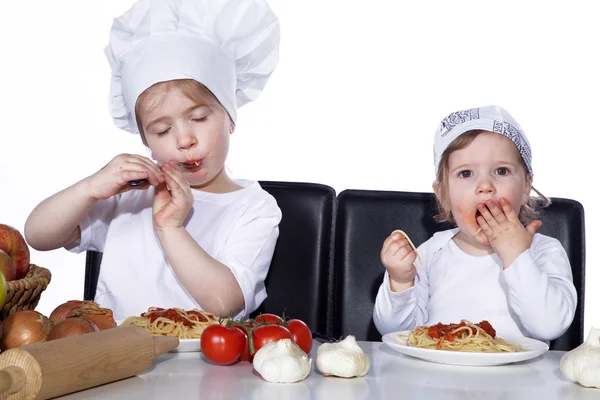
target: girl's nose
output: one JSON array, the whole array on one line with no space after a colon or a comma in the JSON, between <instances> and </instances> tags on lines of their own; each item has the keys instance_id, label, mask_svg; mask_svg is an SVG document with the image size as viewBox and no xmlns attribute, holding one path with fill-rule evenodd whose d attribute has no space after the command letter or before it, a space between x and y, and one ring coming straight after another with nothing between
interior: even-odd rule
<instances>
[{"instance_id":1,"label":"girl's nose","mask_svg":"<svg viewBox=\"0 0 600 400\"><path fill-rule=\"evenodd\" d=\"M192 132L191 130L187 130L182 132L177 136L177 145L179 149L188 149L193 147L197 144L197 140L195 136Z\"/></svg>"},{"instance_id":2,"label":"girl's nose","mask_svg":"<svg viewBox=\"0 0 600 400\"><path fill-rule=\"evenodd\" d=\"M495 193L495 189L493 184L492 183L489 179L481 179L478 183L477 189L477 193L480 194L491 194Z\"/></svg>"}]
</instances>

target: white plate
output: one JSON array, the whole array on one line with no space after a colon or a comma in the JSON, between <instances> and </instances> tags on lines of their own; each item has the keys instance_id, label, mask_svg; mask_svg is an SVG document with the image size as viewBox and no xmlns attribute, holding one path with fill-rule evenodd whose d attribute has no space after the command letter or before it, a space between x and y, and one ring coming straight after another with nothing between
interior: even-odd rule
<instances>
[{"instance_id":1,"label":"white plate","mask_svg":"<svg viewBox=\"0 0 600 400\"><path fill-rule=\"evenodd\" d=\"M179 346L175 349L170 352L199 352L201 351L200 344L200 339L179 339Z\"/></svg>"},{"instance_id":2,"label":"white plate","mask_svg":"<svg viewBox=\"0 0 600 400\"><path fill-rule=\"evenodd\" d=\"M169 352L201 352L200 343L200 339L179 339L179 343L178 347ZM120 326L124 320L116 320L117 326Z\"/></svg>"},{"instance_id":3,"label":"white plate","mask_svg":"<svg viewBox=\"0 0 600 400\"><path fill-rule=\"evenodd\" d=\"M381 340L392 349L406 355L437 363L470 366L487 366L508 364L528 360L534 358L546 352L550 349L546 343L533 339L522 337L513 337L503 336L502 338L509 342L519 344L524 348L525 352L505 353L483 353L425 349L408 346L407 341L408 335L410 331L402 331L385 334ZM405 338L399 337L399 335L405 335Z\"/></svg>"}]
</instances>

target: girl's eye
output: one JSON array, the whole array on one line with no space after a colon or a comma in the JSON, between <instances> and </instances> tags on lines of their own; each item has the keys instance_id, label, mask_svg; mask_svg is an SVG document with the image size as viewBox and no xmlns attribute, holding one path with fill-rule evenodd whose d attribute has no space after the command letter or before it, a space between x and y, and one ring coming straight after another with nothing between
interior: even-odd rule
<instances>
[{"instance_id":1,"label":"girl's eye","mask_svg":"<svg viewBox=\"0 0 600 400\"><path fill-rule=\"evenodd\" d=\"M496 171L497 174L502 176L510 174L508 168L504 167L499 167L501 168L497 168Z\"/></svg>"},{"instance_id":2,"label":"girl's eye","mask_svg":"<svg viewBox=\"0 0 600 400\"><path fill-rule=\"evenodd\" d=\"M164 130L156 133L157 136L162 136L166 134L171 129L169 128L168 128Z\"/></svg>"},{"instance_id":3,"label":"girl's eye","mask_svg":"<svg viewBox=\"0 0 600 400\"><path fill-rule=\"evenodd\" d=\"M197 122L205 122L207 120L207 116L203 116L205 117L197 118L193 118L192 121Z\"/></svg>"},{"instance_id":4,"label":"girl's eye","mask_svg":"<svg viewBox=\"0 0 600 400\"><path fill-rule=\"evenodd\" d=\"M468 170L464 170L464 171L459 172L458 176L462 178L467 178L472 176L472 171Z\"/></svg>"}]
</instances>

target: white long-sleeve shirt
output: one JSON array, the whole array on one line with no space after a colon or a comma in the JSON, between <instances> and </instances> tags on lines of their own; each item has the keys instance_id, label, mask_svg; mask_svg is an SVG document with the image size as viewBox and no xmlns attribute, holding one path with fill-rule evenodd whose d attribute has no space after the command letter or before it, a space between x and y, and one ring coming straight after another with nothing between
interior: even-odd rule
<instances>
[{"instance_id":1,"label":"white long-sleeve shirt","mask_svg":"<svg viewBox=\"0 0 600 400\"><path fill-rule=\"evenodd\" d=\"M439 323L458 323L463 318L475 323L487 319L499 335L524 336L547 341L555 339L564 333L573 321L577 300L570 264L566 252L558 240L541 234L535 234L530 248L524 252L505 270L501 261L497 255L473 256L462 251L452 239L460 229L456 228L438 233L417 248L425 266L416 261L417 275L414 286L401 292L391 292L387 270L377 295L374 310L374 323L382 335L390 332L413 329L418 326Z\"/></svg>"},{"instance_id":2,"label":"white long-sleeve shirt","mask_svg":"<svg viewBox=\"0 0 600 400\"><path fill-rule=\"evenodd\" d=\"M154 191L152 187L145 190L134 190L97 202L81 223L81 240L68 250L76 253L87 250L102 251L103 255L95 301L103 307L110 308L117 320L139 315L150 307L193 309L201 307L184 287L164 256L160 243L154 233L152 218L152 206ZM194 203L186 222L185 228L204 250L215 259L230 268L240 286L244 299L244 308L236 317L245 317L257 308L267 296L264 281L267 275L279 233L278 225L281 219L281 212L274 198L255 181L235 180L244 189L222 194L205 192L193 189Z\"/></svg>"}]
</instances>

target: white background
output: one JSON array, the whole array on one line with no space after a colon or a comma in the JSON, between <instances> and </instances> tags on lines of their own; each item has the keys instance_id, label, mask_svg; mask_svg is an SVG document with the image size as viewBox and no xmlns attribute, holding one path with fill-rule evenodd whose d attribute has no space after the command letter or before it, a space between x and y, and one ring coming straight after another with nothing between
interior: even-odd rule
<instances>
[{"instance_id":1,"label":"white background","mask_svg":"<svg viewBox=\"0 0 600 400\"><path fill-rule=\"evenodd\" d=\"M280 63L259 100L240 109L228 162L232 176L251 179L316 182L331 185L338 193L347 188L416 191L430 191L434 177L432 155L433 132L442 118L452 111L495 103L509 110L525 130L533 147L534 185L547 196L573 198L585 205L587 252L586 335L592 324L600 328L599 285L597 231L600 218L592 188L597 184L597 148L600 82L598 6L592 1L506 1L414 1L272 0L270 4L280 19L282 34ZM22 230L29 212L44 198L94 172L120 152L148 153L137 137L115 128L107 109L110 71L103 53L112 19L130 8L132 0L0 1L0 221ZM32 251L32 263L52 269L52 280L37 309L46 314L63 301L83 298L85 256L61 249L49 252Z\"/></svg>"}]
</instances>

